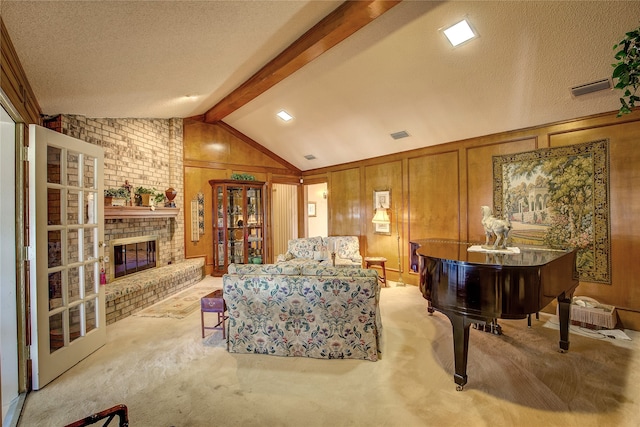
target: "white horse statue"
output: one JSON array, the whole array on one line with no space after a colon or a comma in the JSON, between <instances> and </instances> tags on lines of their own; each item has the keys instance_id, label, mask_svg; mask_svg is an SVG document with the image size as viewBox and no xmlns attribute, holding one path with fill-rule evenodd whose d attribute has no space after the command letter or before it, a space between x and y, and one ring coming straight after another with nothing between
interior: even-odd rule
<instances>
[{"instance_id":1,"label":"white horse statue","mask_svg":"<svg viewBox=\"0 0 640 427\"><path fill-rule=\"evenodd\" d=\"M481 206L482 218L482 224L485 231L486 239L484 247L493 249L502 248L506 248L508 235L512 225L508 219L500 219L493 217L492 210L489 206ZM492 248L489 244L493 234L496 238Z\"/></svg>"}]
</instances>

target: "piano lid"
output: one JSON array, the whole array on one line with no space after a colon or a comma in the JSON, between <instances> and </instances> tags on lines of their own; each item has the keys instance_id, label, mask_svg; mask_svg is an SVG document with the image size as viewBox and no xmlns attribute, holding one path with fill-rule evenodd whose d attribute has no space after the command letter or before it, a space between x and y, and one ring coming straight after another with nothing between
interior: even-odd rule
<instances>
[{"instance_id":1,"label":"piano lid","mask_svg":"<svg viewBox=\"0 0 640 427\"><path fill-rule=\"evenodd\" d=\"M531 267L542 266L562 257L573 250L571 249L554 249L537 246L518 246L520 253L507 253L490 251L488 252L469 252L468 248L476 244L466 242L424 239L411 241L421 246L415 251L421 256L443 260L458 263L474 265L509 266Z\"/></svg>"}]
</instances>

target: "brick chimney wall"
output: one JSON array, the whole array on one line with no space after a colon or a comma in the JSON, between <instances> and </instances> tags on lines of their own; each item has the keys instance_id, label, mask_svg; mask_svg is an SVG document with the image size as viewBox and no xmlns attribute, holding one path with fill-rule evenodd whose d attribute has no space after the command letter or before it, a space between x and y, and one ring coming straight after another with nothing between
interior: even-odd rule
<instances>
[{"instance_id":1,"label":"brick chimney wall","mask_svg":"<svg viewBox=\"0 0 640 427\"><path fill-rule=\"evenodd\" d=\"M69 136L104 148L104 188L121 187L127 180L134 188L140 186L155 188L161 192L172 186L178 192L174 201L180 210L176 219L163 218L111 219L105 221L105 244L115 239L148 235L159 235L159 266L183 260L184 252L183 152L183 122L180 118L164 119L140 119L88 118L77 115L60 115L44 121L45 126Z\"/></svg>"}]
</instances>

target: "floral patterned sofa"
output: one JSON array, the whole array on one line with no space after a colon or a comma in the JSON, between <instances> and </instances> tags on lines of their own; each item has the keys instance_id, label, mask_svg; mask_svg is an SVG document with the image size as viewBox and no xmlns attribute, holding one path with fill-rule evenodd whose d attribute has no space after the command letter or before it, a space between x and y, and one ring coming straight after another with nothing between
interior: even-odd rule
<instances>
[{"instance_id":1,"label":"floral patterned sofa","mask_svg":"<svg viewBox=\"0 0 640 427\"><path fill-rule=\"evenodd\" d=\"M351 358L377 361L381 353L381 339L382 327L379 309L379 288L376 271L358 268L343 268L327 266L304 266L288 264L231 264L223 278L223 296L228 309L227 335L229 352L335 359Z\"/></svg>"},{"instance_id":2,"label":"floral patterned sofa","mask_svg":"<svg viewBox=\"0 0 640 427\"><path fill-rule=\"evenodd\" d=\"M354 267L362 267L363 258L360 254L360 246L358 236L337 236L321 237L317 237L303 238L293 239L289 240L287 253L278 255L276 262L305 266L332 265L331 250L336 252L335 266Z\"/></svg>"}]
</instances>

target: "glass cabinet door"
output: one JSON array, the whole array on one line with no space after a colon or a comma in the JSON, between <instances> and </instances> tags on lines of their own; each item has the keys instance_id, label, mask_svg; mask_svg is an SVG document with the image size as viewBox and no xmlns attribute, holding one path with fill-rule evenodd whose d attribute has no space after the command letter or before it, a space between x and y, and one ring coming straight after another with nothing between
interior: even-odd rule
<instances>
[{"instance_id":1,"label":"glass cabinet door","mask_svg":"<svg viewBox=\"0 0 640 427\"><path fill-rule=\"evenodd\" d=\"M229 263L241 264L246 263L244 253L244 205L243 201L244 197L244 187L227 187L228 207L228 219L227 223L228 249L228 259Z\"/></svg>"},{"instance_id":2,"label":"glass cabinet door","mask_svg":"<svg viewBox=\"0 0 640 427\"><path fill-rule=\"evenodd\" d=\"M262 192L261 188L247 188L247 240L248 262L258 264L263 263L263 225Z\"/></svg>"},{"instance_id":3,"label":"glass cabinet door","mask_svg":"<svg viewBox=\"0 0 640 427\"><path fill-rule=\"evenodd\" d=\"M226 259L226 243L225 232L226 228L225 221L225 207L224 186L220 185L221 186L214 186L214 228L214 272L219 274L224 273L224 269L227 264Z\"/></svg>"},{"instance_id":4,"label":"glass cabinet door","mask_svg":"<svg viewBox=\"0 0 640 427\"><path fill-rule=\"evenodd\" d=\"M263 183L254 182L250 183L236 183L232 181L222 181L210 180L213 191L213 216L214 246L213 250L214 260L214 275L221 275L227 272L227 267L230 263L241 264L251 263L260 264L266 261L265 257L264 212Z\"/></svg>"}]
</instances>

